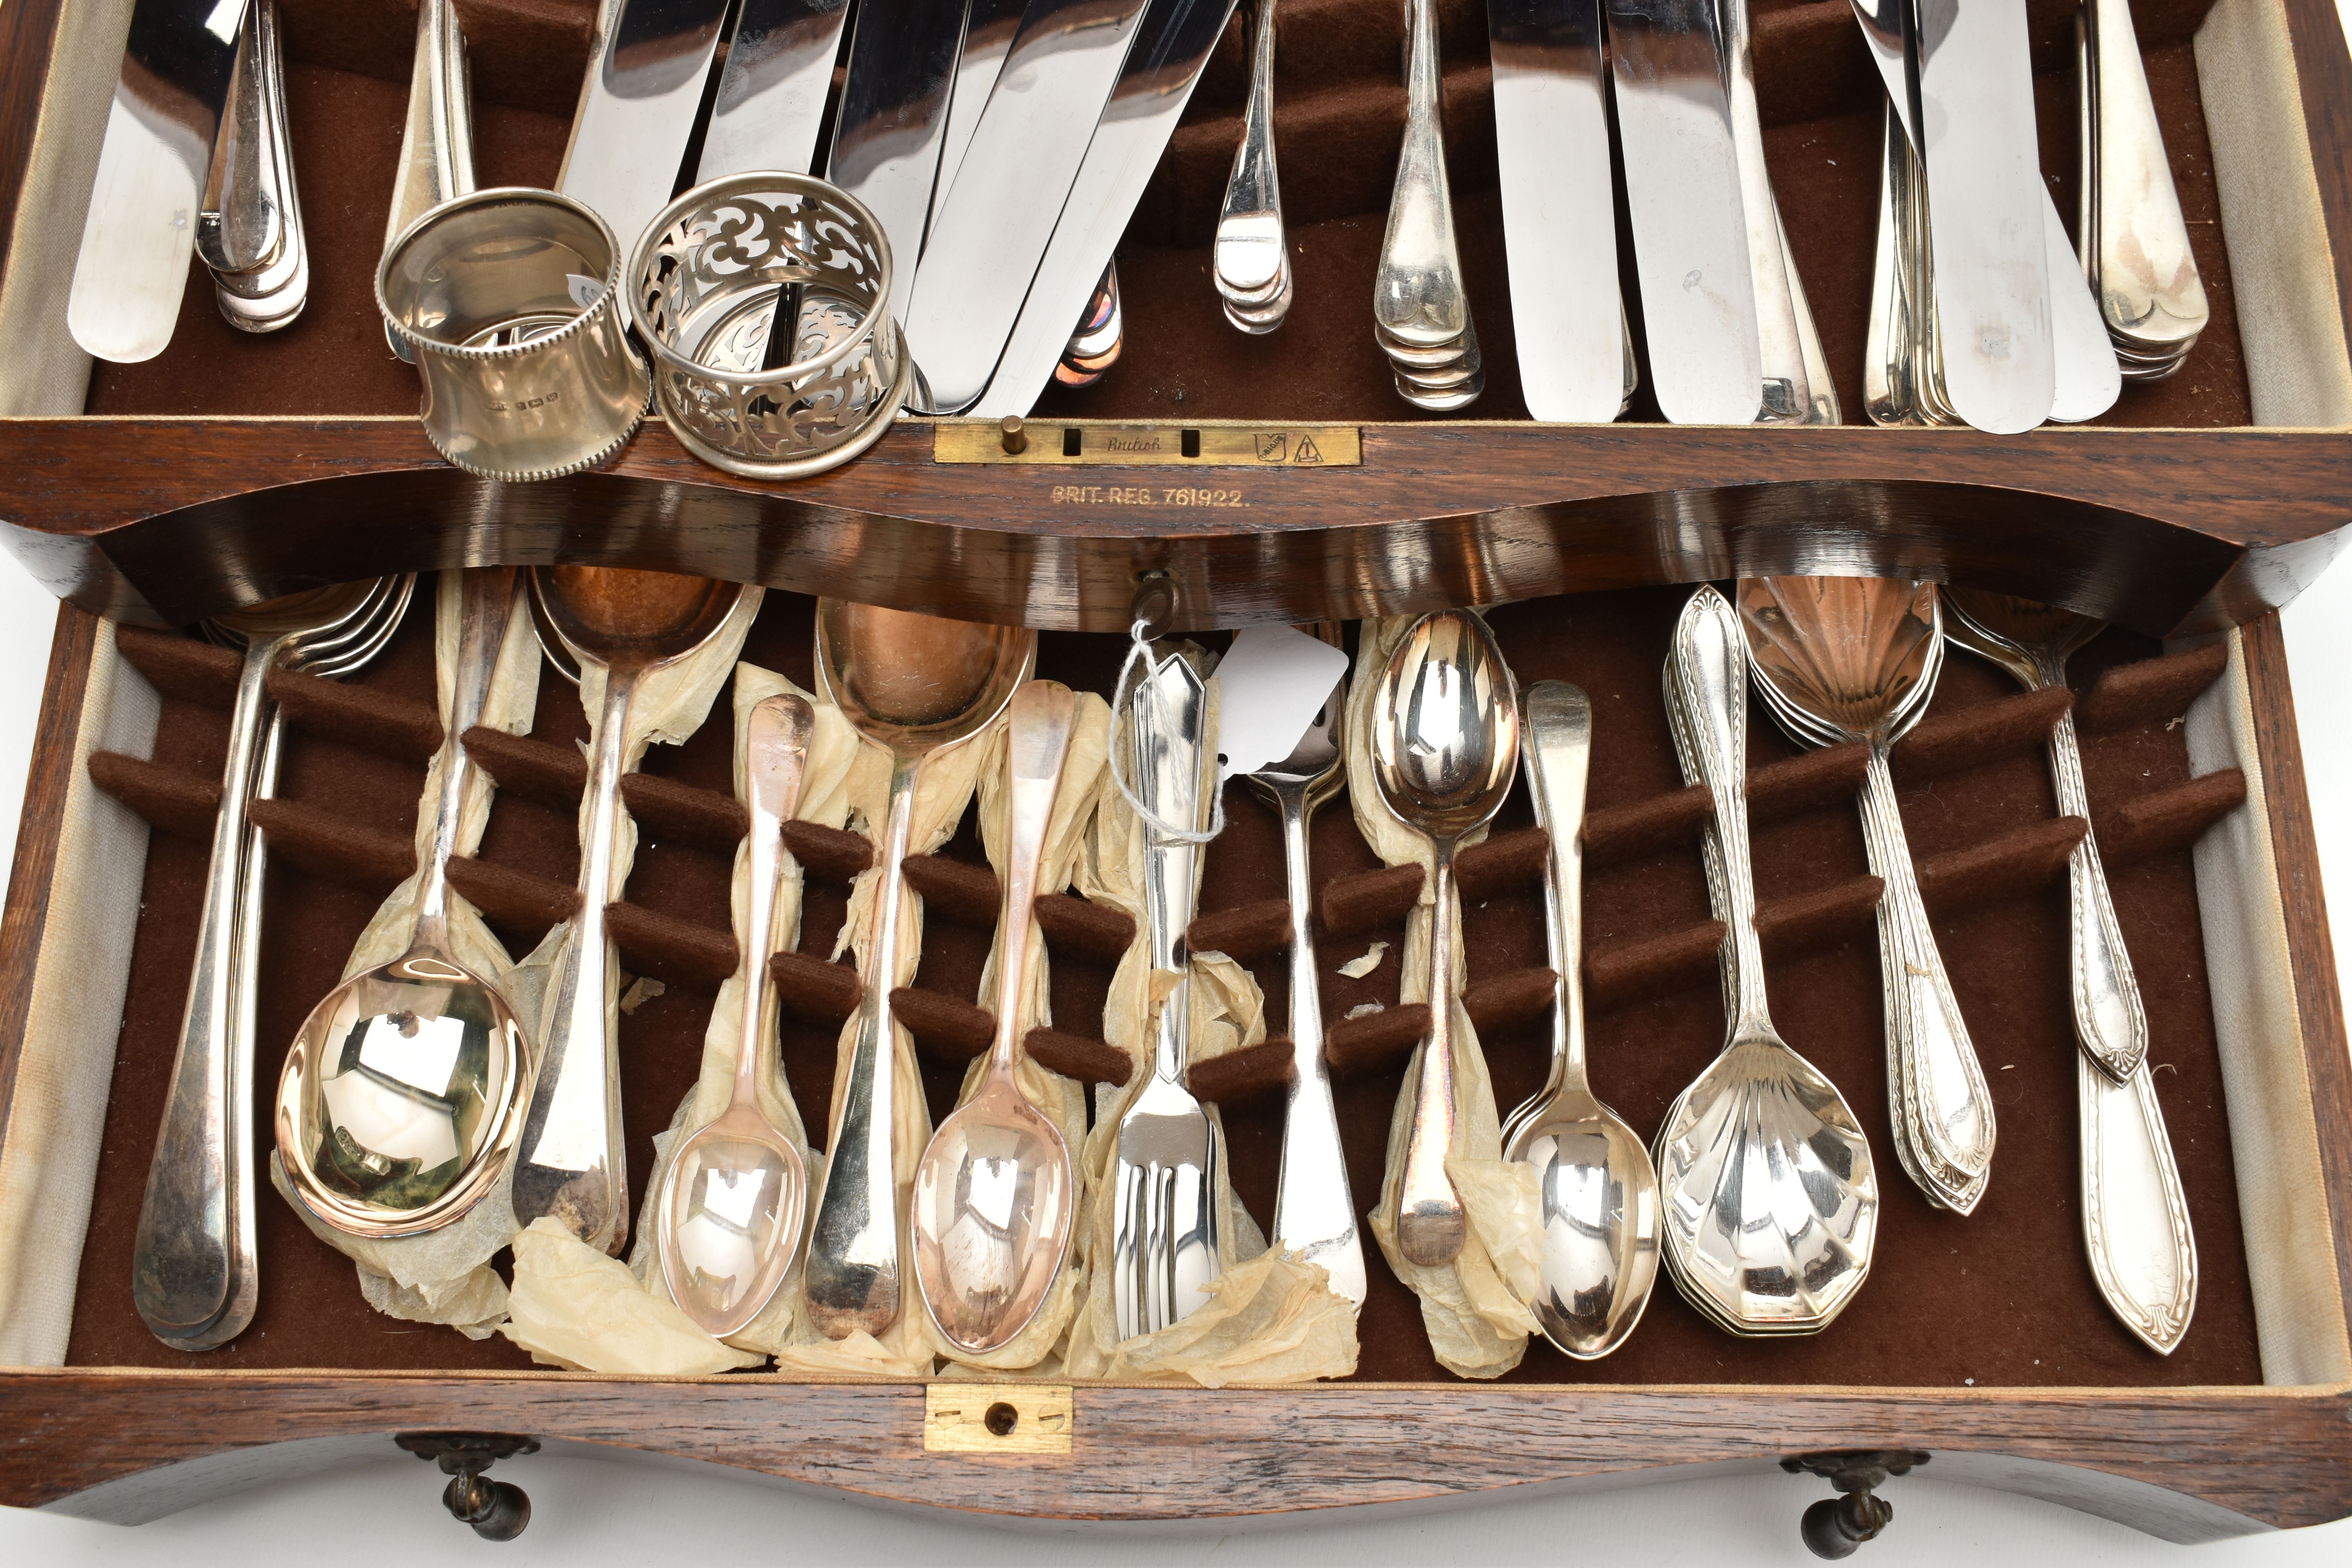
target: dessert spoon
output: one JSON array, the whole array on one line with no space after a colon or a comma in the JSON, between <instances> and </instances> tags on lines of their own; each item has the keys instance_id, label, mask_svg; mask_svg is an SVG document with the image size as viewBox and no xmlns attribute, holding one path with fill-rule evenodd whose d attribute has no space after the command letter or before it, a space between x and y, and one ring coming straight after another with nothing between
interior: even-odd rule
<instances>
[{"instance_id":1,"label":"dessert spoon","mask_svg":"<svg viewBox=\"0 0 2352 1568\"><path fill-rule=\"evenodd\" d=\"M479 721L499 659L518 585L514 568L463 573L459 593L459 628L440 785L408 943L401 956L346 979L317 1005L299 1030L282 1069L276 1110L276 1140L289 1184L301 1204L321 1221L351 1235L380 1238L417 1235L450 1224L472 1208L503 1176L520 1129L515 1110L529 1088L530 1060L524 1032L505 994L456 958L449 931L447 865L457 847L472 769L461 738Z\"/></svg>"},{"instance_id":2,"label":"dessert spoon","mask_svg":"<svg viewBox=\"0 0 2352 1568\"><path fill-rule=\"evenodd\" d=\"M1878 1205L1874 1163L1865 1135L1833 1084L1780 1037L1769 1016L1748 843L1745 789L1747 651L1737 613L1713 586L1701 585L1679 617L1665 673L1666 701L1685 777L1711 790L1714 814L1703 847L1712 904L1727 927L1721 960L1727 1035L1724 1049L1672 1105L1656 1137L1655 1154L1663 1194L1664 1252L1667 1269L1687 1300L1728 1331L1744 1336L1818 1332L1844 1309L1869 1273Z\"/></svg>"},{"instance_id":3,"label":"dessert spoon","mask_svg":"<svg viewBox=\"0 0 2352 1568\"><path fill-rule=\"evenodd\" d=\"M719 1115L693 1132L672 1156L654 1208L663 1275L675 1302L715 1339L736 1333L756 1319L773 1296L796 1252L806 1205L807 1175L803 1156L760 1103L761 1068L771 1057L774 989L767 961L779 946L777 886L783 869L782 830L800 797L815 714L805 699L783 692L760 701L750 717L745 740L746 799L750 818L746 934L735 973L740 1001L739 1044L730 1100Z\"/></svg>"},{"instance_id":4,"label":"dessert spoon","mask_svg":"<svg viewBox=\"0 0 2352 1568\"><path fill-rule=\"evenodd\" d=\"M1067 1257L1075 1225L1076 1185L1070 1152L1061 1131L1025 1095L1015 1075L1035 954L1032 914L1045 843L1076 716L1072 689L1056 682L1030 681L1011 700L1008 757L1010 840L1000 914L994 1036L984 1075L972 1096L939 1127L917 1167L911 1220L917 1282L933 1323L950 1344L971 1355L999 1352L1024 1331L1046 1300Z\"/></svg>"},{"instance_id":5,"label":"dessert spoon","mask_svg":"<svg viewBox=\"0 0 2352 1568\"><path fill-rule=\"evenodd\" d=\"M1738 585L1741 616L1758 691L1800 743L1824 746L1861 742L1869 747L1860 802L1869 864L1885 884L1878 912L1891 1114L1898 1158L1932 1203L1964 1215L1974 1211L1989 1179L1997 1131L1990 1096L1924 908L1891 778L1889 751L1926 709L1940 669L1943 645L1935 584L1907 580L1842 577L1746 578Z\"/></svg>"},{"instance_id":6,"label":"dessert spoon","mask_svg":"<svg viewBox=\"0 0 2352 1568\"><path fill-rule=\"evenodd\" d=\"M1548 1084L1514 1114L1504 1139L1504 1158L1533 1166L1539 1183L1544 1232L1542 1289L1532 1307L1547 1338L1572 1359L1594 1360L1616 1349L1638 1324L1654 1284L1659 1259L1659 1184L1649 1152L1629 1125L1591 1091L1587 1076L1581 984L1580 835L1591 739L1591 699L1580 688L1547 680L1528 689L1524 703L1526 767L1538 825L1550 837L1546 868L1547 938L1556 980L1551 1068Z\"/></svg>"},{"instance_id":7,"label":"dessert spoon","mask_svg":"<svg viewBox=\"0 0 2352 1568\"><path fill-rule=\"evenodd\" d=\"M617 1253L626 1237L627 1163L622 1143L617 1046L606 1014L613 961L606 927L620 826L619 788L627 763L627 721L646 679L691 656L719 633L747 591L742 585L669 574L603 567L533 567L529 582L538 625L559 669L604 670L605 679L585 791L578 887L580 903L546 993L542 1047L514 1165L513 1205L519 1229L551 1216L587 1245Z\"/></svg>"},{"instance_id":8,"label":"dessert spoon","mask_svg":"<svg viewBox=\"0 0 2352 1568\"><path fill-rule=\"evenodd\" d=\"M1423 1267L1442 1267L1458 1257L1466 1237L1466 1211L1444 1167L1459 1122L1452 1050L1456 905L1454 859L1462 837L1490 822L1507 796L1518 767L1518 700L1513 677L1485 622L1472 611L1427 614L1407 629L1388 658L1373 695L1370 742L1373 778L1390 812L1430 841L1433 874L1429 1035L1423 1044L1396 1213L1397 1245L1409 1260Z\"/></svg>"},{"instance_id":9,"label":"dessert spoon","mask_svg":"<svg viewBox=\"0 0 2352 1568\"><path fill-rule=\"evenodd\" d=\"M899 1246L894 1140L895 1044L889 992L898 984L903 863L908 849L916 793L925 760L979 733L1003 710L1034 666L1034 631L941 618L822 598L816 611L815 665L823 689L865 741L887 752L892 763L864 978L864 995L845 1086L838 1089L823 1186L810 1229L803 1289L812 1322L836 1340L860 1331L877 1336L897 1321L900 1309Z\"/></svg>"}]
</instances>

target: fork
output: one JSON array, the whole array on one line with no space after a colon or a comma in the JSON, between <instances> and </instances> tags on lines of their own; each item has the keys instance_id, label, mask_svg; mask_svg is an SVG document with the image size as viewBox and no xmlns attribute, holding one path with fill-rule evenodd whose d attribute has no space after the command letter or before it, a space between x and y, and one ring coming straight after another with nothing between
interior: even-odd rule
<instances>
[{"instance_id":1,"label":"fork","mask_svg":"<svg viewBox=\"0 0 2352 1568\"><path fill-rule=\"evenodd\" d=\"M1209 1299L1205 1288L1222 1271L1214 1186L1223 1154L1215 1125L1183 1083L1190 991L1184 935L1197 898L1199 844L1157 832L1146 820L1144 890L1146 935L1152 966L1181 975L1158 1014L1151 1072L1118 1122L1112 1268L1118 1331L1122 1341L1159 1331L1182 1320ZM1210 739L1205 680L1187 651L1155 649L1146 668L1120 695L1136 799L1149 816L1195 833L1206 827L1218 778Z\"/></svg>"}]
</instances>

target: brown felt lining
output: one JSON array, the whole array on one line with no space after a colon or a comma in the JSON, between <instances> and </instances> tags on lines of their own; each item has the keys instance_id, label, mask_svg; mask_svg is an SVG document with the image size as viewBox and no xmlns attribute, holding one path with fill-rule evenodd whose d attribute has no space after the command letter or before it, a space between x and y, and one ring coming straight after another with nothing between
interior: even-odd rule
<instances>
[{"instance_id":1,"label":"brown felt lining","mask_svg":"<svg viewBox=\"0 0 2352 1568\"><path fill-rule=\"evenodd\" d=\"M2106 1312L2081 1254L2063 875L2075 824L2057 819L2041 752L2029 742L1923 779L1898 769L1898 791L1937 931L2000 1116L1999 1155L1984 1205L1968 1219L1933 1211L1882 1156L1884 1205L1875 1274L1854 1305L1824 1336L1769 1345L1728 1340L1662 1287L1641 1330L1614 1358L1580 1367L1538 1342L1520 1381L1845 1383L1880 1385L2253 1384L2260 1380L2187 838L2239 795L2234 774L2190 784L2178 708L2207 678L2191 658L2137 668L2137 720L2084 742L2093 809L2104 832L2143 835L2127 851L2111 842L2111 882L2152 1021L2151 1060L2185 1183L2204 1275L2197 1318L2185 1344L2166 1360L2144 1350ZM262 1294L255 1326L226 1349L188 1357L161 1346L129 1304L129 1249L192 957L193 913L207 853L201 790L217 777L226 735L217 689L165 698L152 769L140 778L189 781L160 792L180 825L153 837L68 1359L75 1365L511 1369L526 1359L504 1342L403 1324L368 1311L346 1261L311 1237L274 1194L261 1201ZM1758 814L1756 857L1770 910L1774 1015L1784 1033L1843 1087L1878 1149L1888 1148L1875 942L1847 759L1828 752L1792 767L1793 750L1760 714L1751 716L1752 767L1810 784ZM1589 867L1586 889L1595 1089L1644 1135L1719 1044L1722 1024L1695 818L1684 812ZM283 1048L306 1010L332 983L381 892L356 886L348 837L336 851L336 821L366 838L406 847L422 768L306 728L289 731L278 809L311 825L305 864L347 855L331 877L309 874L289 838L273 857L261 963L259 1093L271 1092ZM1491 619L1521 680L1570 679L1595 703L1594 823L1639 823L1657 800L1686 801L1659 707L1658 670L1683 589L1656 589L1550 599L1496 611ZM687 744L653 748L632 799L655 804L625 897L647 925L724 939L731 854L714 846L709 813L675 803L730 789L731 743L720 702ZM1538 887L1524 879L1484 889L1465 910L1473 986L1498 1003L1485 1042L1501 1106L1507 1110L1540 1081L1550 1031L1528 993L1547 961ZM620 1023L632 1190L642 1192L652 1146L695 1075L710 1001L706 980L677 972ZM477 859L464 874L554 901L501 899L494 923L519 952L568 900L575 870L574 808L503 789ZM1280 1100L1263 1091L1286 1051L1274 1047L1226 1068L1231 1165L1239 1193L1262 1223L1270 1218L1281 1130ZM1279 832L1273 816L1239 789L1207 858L1202 911L1211 918L1282 896ZM1051 933L1054 1035L1032 1047L1064 1071L1107 1071L1097 1036L1109 969ZM1375 1198L1397 1084L1394 1050L1339 1077L1339 1108L1359 1209ZM856 860L831 837L795 830L811 853L800 969L839 999L856 984L829 964ZM1360 1376L1437 1378L1415 1304L1375 1256ZM915 988L970 1022L990 921L929 924ZM2014 735L2018 698L2006 675L1954 653L1927 723ZM1387 1007L1367 1022L1394 1026L1394 951L1360 981L1332 972L1379 936L1395 943L1402 926L1327 942L1321 952L1326 1018L1335 1024L1360 1003ZM781 1030L785 1069L803 1108L827 1104L839 1009L824 1016L788 1009ZM373 697L422 704L430 699L428 617L415 611L382 659L354 679ZM806 683L811 600L772 593L744 657ZM1047 634L1039 671L1087 689L1106 689L1123 646L1115 638ZM1317 881L1378 869L1342 799L1318 815L1312 831ZM560 754L585 733L576 696L559 679L542 682L538 754ZM2077 683L2158 651L2147 639L2111 631L2076 658ZM1268 995L1269 1035L1287 1034L1286 958L1277 947L1250 961ZM952 1104L964 1064L927 1041L921 1067L935 1115ZM972 817L941 853L969 868L982 864ZM1531 828L1522 790L1497 824L1498 837ZM1916 1331L1922 1303L1937 1303L1935 1334Z\"/></svg>"},{"instance_id":2,"label":"brown felt lining","mask_svg":"<svg viewBox=\"0 0 2352 1568\"><path fill-rule=\"evenodd\" d=\"M1403 120L1400 7L1391 0L1289 0L1279 11L1276 129L1297 293L1286 325L1266 338L1246 337L1225 324L1209 275L1209 249L1247 92L1238 25L1222 41L1129 226L1118 255L1126 323L1124 357L1093 389L1050 391L1038 411L1048 416L1139 418L1272 417L1355 421L1426 417L1400 400L1370 331L1370 301ZM263 338L235 331L218 314L208 273L193 268L172 345L152 362L95 366L86 407L92 414L407 414L418 406L416 378L385 346L372 292L404 121L415 11L404 0L284 0L289 111L313 272L310 305L298 324ZM1775 191L1848 423L1862 424L1860 375L1875 234L1882 93L1845 0L1755 0L1758 89ZM2154 100L2213 319L2184 373L2153 386L2129 388L2101 425L2222 427L2249 422L2250 403L2190 38L2210 0L2134 0ZM593 0L458 0L471 50L480 184L546 184L555 178L584 66ZM1467 287L1487 365L1488 391L1463 417L1524 419L1504 261L1484 5L1441 0L1449 167ZM2031 0L2043 168L2061 213L2074 222L2074 0ZM1658 417L1645 392L1630 416Z\"/></svg>"}]
</instances>

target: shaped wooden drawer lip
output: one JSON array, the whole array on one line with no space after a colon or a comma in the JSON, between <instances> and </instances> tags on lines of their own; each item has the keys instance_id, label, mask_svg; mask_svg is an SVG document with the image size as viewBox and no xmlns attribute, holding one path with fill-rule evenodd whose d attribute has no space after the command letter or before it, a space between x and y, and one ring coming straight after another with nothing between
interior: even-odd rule
<instances>
[{"instance_id":1,"label":"shaped wooden drawer lip","mask_svg":"<svg viewBox=\"0 0 2352 1568\"><path fill-rule=\"evenodd\" d=\"M0 420L0 470L12 474L3 540L56 593L87 608L175 625L306 584L464 562L625 565L689 572L964 617L1097 632L1125 629L1139 570L1170 572L1183 629L1376 614L1741 574L1851 571L1917 573L2026 593L2165 636L2220 628L2284 603L2333 557L2352 498L2352 431L2050 429L2010 439L1965 431L1426 424L1364 425L1362 466L1238 472L1239 505L1193 504L1203 487L1156 468L938 464L928 421L905 421L859 462L793 486L740 480L702 465L655 425L605 470L536 485L493 487L442 463L412 419Z\"/></svg>"}]
</instances>

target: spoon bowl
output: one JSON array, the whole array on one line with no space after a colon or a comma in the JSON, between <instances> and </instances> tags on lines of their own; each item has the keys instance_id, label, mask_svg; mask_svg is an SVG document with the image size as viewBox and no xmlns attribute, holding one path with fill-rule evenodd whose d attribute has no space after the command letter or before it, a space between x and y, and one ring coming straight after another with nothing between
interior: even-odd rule
<instances>
[{"instance_id":1,"label":"spoon bowl","mask_svg":"<svg viewBox=\"0 0 2352 1568\"><path fill-rule=\"evenodd\" d=\"M993 1353L1015 1339L1042 1309L1066 1258L1075 1227L1075 1176L1070 1152L1061 1131L1025 1097L1015 1074L1034 961L1031 930L1037 879L1076 715L1071 689L1055 682L1029 682L1012 700L1007 751L1010 841L1000 917L996 1027L985 1073L977 1091L939 1128L917 1165L912 1216L915 1271L932 1321L950 1343L970 1354Z\"/></svg>"},{"instance_id":2,"label":"spoon bowl","mask_svg":"<svg viewBox=\"0 0 2352 1568\"><path fill-rule=\"evenodd\" d=\"M818 603L816 634L819 673L826 692L861 735L899 754L919 755L971 736L1001 712L1034 662L1035 633L1023 628L949 619L825 598Z\"/></svg>"},{"instance_id":3,"label":"spoon bowl","mask_svg":"<svg viewBox=\"0 0 2352 1568\"><path fill-rule=\"evenodd\" d=\"M1484 620L1467 610L1426 615L1409 627L1392 649L1375 689L1370 741L1375 783L1390 812L1430 839L1433 872L1430 993L1432 1026L1422 1057L1396 1212L1397 1247L1414 1265L1441 1268L1457 1258L1468 1233L1465 1211L1444 1164L1454 1145L1459 1115L1454 1087L1452 1029L1456 903L1452 861L1462 837L1490 821L1508 795L1518 764L1518 702L1514 679Z\"/></svg>"}]
</instances>

